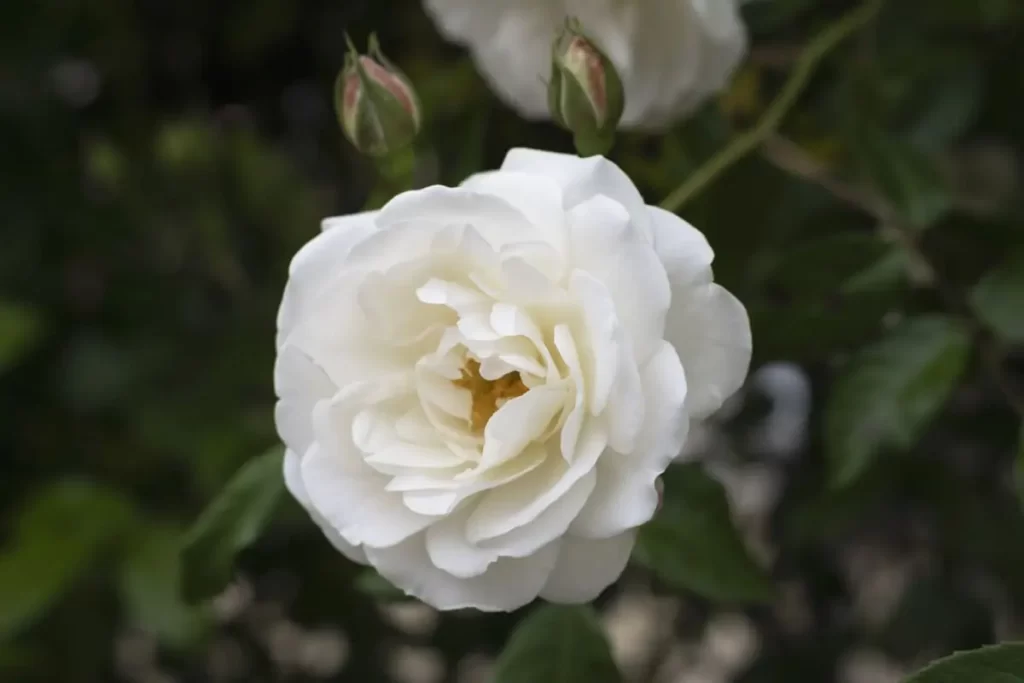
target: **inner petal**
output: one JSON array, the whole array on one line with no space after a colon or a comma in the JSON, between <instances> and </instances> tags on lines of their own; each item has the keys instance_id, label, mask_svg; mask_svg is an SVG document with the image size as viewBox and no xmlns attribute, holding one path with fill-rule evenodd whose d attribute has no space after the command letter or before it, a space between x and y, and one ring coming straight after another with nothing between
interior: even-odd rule
<instances>
[{"instance_id":1,"label":"inner petal","mask_svg":"<svg viewBox=\"0 0 1024 683\"><path fill-rule=\"evenodd\" d=\"M518 372L511 372L495 379L485 379L480 373L481 363L475 359L468 357L461 378L452 382L455 386L469 391L471 396L470 427L475 432L482 432L484 427L500 406L509 400L525 394L529 389L523 382Z\"/></svg>"}]
</instances>

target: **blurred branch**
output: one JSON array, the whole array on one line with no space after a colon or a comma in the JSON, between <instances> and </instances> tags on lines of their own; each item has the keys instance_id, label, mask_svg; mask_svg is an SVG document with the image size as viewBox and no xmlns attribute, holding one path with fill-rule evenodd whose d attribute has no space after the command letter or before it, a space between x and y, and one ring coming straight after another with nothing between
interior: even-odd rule
<instances>
[{"instance_id":1,"label":"blurred branch","mask_svg":"<svg viewBox=\"0 0 1024 683\"><path fill-rule=\"evenodd\" d=\"M884 201L865 190L847 183L834 175L798 145L779 135L773 133L763 141L760 151L763 157L782 170L790 174L820 186L836 198L865 212L884 222L889 222L894 218L894 214Z\"/></svg>"},{"instance_id":2,"label":"blurred branch","mask_svg":"<svg viewBox=\"0 0 1024 683\"><path fill-rule=\"evenodd\" d=\"M867 0L864 3L825 28L810 42L799 58L792 73L779 94L753 128L737 137L689 177L661 203L662 208L675 212L719 177L718 176L759 146L764 140L775 132L788 112L796 103L822 60L847 38L869 22L877 14L883 0Z\"/></svg>"},{"instance_id":3,"label":"blurred branch","mask_svg":"<svg viewBox=\"0 0 1024 683\"><path fill-rule=\"evenodd\" d=\"M968 320L979 343L982 361L987 371L1015 412L1024 419L1024 397L1003 371L1003 362L1008 353L997 337L986 327L963 297L949 287L938 275L935 268L923 250L915 230L902 221L894 210L882 199L869 190L851 184L835 176L795 143L775 134L767 137L761 145L761 153L764 158L780 169L823 188L837 199L860 210L876 219L883 235L899 244L908 256L911 278L935 289L949 310Z\"/></svg>"}]
</instances>

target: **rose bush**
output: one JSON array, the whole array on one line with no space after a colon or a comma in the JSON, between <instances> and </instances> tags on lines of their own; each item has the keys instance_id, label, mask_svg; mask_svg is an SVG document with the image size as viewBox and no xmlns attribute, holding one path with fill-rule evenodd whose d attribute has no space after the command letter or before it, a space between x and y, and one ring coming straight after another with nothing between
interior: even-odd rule
<instances>
[{"instance_id":1,"label":"rose bush","mask_svg":"<svg viewBox=\"0 0 1024 683\"><path fill-rule=\"evenodd\" d=\"M466 45L495 92L521 115L533 119L549 118L545 84L551 74L551 46L557 31L569 16L577 18L619 71L624 86L626 107L621 124L624 128L658 129L689 113L725 85L747 49L747 33L738 10L741 0L508 0L425 0L426 7L441 31L452 40Z\"/></svg>"},{"instance_id":2,"label":"rose bush","mask_svg":"<svg viewBox=\"0 0 1024 683\"><path fill-rule=\"evenodd\" d=\"M472 176L458 188L432 187L400 194L378 212L327 219L321 232L294 257L278 318L276 383L278 429L286 445L286 484L335 546L353 560L370 564L401 589L441 609L513 610L538 596L562 603L590 601L619 576L633 547L636 528L651 518L658 503L657 479L683 447L690 420L705 418L742 384L748 368L752 341L745 308L711 277L712 250L702 234L675 215L646 204L630 180L608 160L519 149L510 152L500 170Z\"/></svg>"}]
</instances>

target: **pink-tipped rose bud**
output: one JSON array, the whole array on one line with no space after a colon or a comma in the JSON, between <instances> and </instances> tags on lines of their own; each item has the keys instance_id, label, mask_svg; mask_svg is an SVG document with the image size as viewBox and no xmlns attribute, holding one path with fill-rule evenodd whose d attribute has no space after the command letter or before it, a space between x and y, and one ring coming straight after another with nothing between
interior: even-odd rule
<instances>
[{"instance_id":1,"label":"pink-tipped rose bud","mask_svg":"<svg viewBox=\"0 0 1024 683\"><path fill-rule=\"evenodd\" d=\"M577 149L581 155L604 154L613 144L615 130L622 115L625 103L621 81L611 61L584 35L578 22L569 20L554 43L551 78L549 84L549 106L554 120L573 133Z\"/></svg>"},{"instance_id":2,"label":"pink-tipped rose bud","mask_svg":"<svg viewBox=\"0 0 1024 683\"><path fill-rule=\"evenodd\" d=\"M350 51L335 86L335 103L339 121L345 135L360 152L373 157L386 157L409 145L419 131L421 120L420 106L415 91L405 76L383 56L375 36L370 36L367 55L360 55L349 41Z\"/></svg>"}]
</instances>

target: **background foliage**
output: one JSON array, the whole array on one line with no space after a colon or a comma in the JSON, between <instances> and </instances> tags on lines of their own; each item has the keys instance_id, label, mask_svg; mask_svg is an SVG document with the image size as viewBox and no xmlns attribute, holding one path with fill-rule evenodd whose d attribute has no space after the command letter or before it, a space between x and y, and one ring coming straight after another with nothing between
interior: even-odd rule
<instances>
[{"instance_id":1,"label":"background foliage","mask_svg":"<svg viewBox=\"0 0 1024 683\"><path fill-rule=\"evenodd\" d=\"M707 234L717 253L716 277L748 304L753 324L756 372L747 390L693 444L700 463L671 471L663 513L644 532L632 568L592 611L530 608L514 615L433 614L338 555L280 488L272 413L273 322L290 257L328 215L359 209L375 190L373 168L343 143L332 114L331 84L344 56L343 33L379 32L385 51L408 72L423 98L427 123L418 145L417 183L456 182L470 172L496 166L511 145L571 151L570 137L549 125L523 123L493 98L460 50L444 43L412 0L179 0L13 0L0 5L0 678L14 681L485 681L497 656L499 681L893 682L937 656L1021 636L1024 611L1024 445L1024 192L1024 5L1017 0L895 1L824 56L777 130L763 129L747 155L688 197L679 212ZM612 154L656 204L761 120L809 41L856 5L842 0L768 0L745 7L754 47L729 92L662 137L625 133ZM1020 673L1023 657L1010 647L922 673L920 683L971 680L1000 666ZM207 507L244 463L226 498Z\"/></svg>"}]
</instances>

